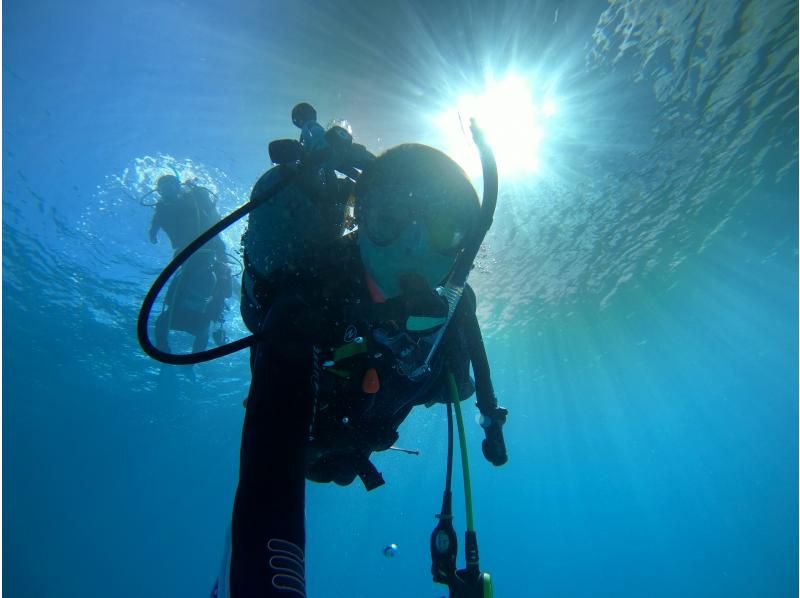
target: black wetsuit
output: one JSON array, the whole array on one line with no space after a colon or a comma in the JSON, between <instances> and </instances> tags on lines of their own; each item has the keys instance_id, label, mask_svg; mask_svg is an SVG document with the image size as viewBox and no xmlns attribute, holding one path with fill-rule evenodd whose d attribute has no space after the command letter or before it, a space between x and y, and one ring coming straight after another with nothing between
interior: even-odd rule
<instances>
[{"instance_id":1,"label":"black wetsuit","mask_svg":"<svg viewBox=\"0 0 800 598\"><path fill-rule=\"evenodd\" d=\"M156 203L150 229L150 234L153 238L161 228L169 237L172 247L176 252L184 248L201 233L220 219L219 214L211 198L209 191L202 187L186 184L175 197L164 199ZM215 251L221 251L223 255L225 250L222 240L217 237L208 244Z\"/></svg>"},{"instance_id":2,"label":"black wetsuit","mask_svg":"<svg viewBox=\"0 0 800 598\"><path fill-rule=\"evenodd\" d=\"M232 293L232 280L230 270L225 261L225 245L219 237L215 237L193 255L180 270L170 283L165 298L166 310L160 314L156 322L156 345L163 350L169 350L168 339L168 330L180 330L196 336L192 351L206 349L210 321L221 320L225 301ZM219 214L206 188L188 185L175 197L156 204L149 235L154 239L159 229L164 229L176 253L185 247L205 230L219 220Z\"/></svg>"},{"instance_id":3,"label":"black wetsuit","mask_svg":"<svg viewBox=\"0 0 800 598\"><path fill-rule=\"evenodd\" d=\"M468 288L445 335L430 375L413 382L393 368L398 362L390 347L375 340L378 336L403 335L388 322L377 323L375 319L392 312L370 301L355 241L343 238L339 246L328 252L329 264L318 264L312 271L275 273L270 280L260 279L247 267L242 299L243 320L261 339L251 350L252 377L242 436L239 483L236 494L232 524L232 553L229 578L232 598L304 596L304 527L305 479L348 484L359 476L368 490L384 482L369 461L371 451L388 449L397 438L396 429L414 406L444 400L446 368L454 372L463 400L473 392L469 377L468 334L479 334L474 311L474 296ZM375 392L365 381L372 368L381 388Z\"/></svg>"}]
</instances>

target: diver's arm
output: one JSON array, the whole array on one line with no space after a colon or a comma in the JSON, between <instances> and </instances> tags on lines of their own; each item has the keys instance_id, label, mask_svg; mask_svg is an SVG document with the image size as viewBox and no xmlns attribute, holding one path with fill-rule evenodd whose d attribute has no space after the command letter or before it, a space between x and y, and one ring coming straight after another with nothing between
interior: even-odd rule
<instances>
[{"instance_id":1,"label":"diver's arm","mask_svg":"<svg viewBox=\"0 0 800 598\"><path fill-rule=\"evenodd\" d=\"M497 401L491 380L490 370L479 324L476 313L476 299L474 291L470 286L466 284L459 307L460 317L459 323L463 330L469 356L472 363L475 375L477 402L480 411L488 413L497 408Z\"/></svg>"},{"instance_id":2,"label":"diver's arm","mask_svg":"<svg viewBox=\"0 0 800 598\"><path fill-rule=\"evenodd\" d=\"M157 205L154 213L149 231L149 238L151 243L156 244L158 241L157 234L160 229L160 213Z\"/></svg>"},{"instance_id":3,"label":"diver's arm","mask_svg":"<svg viewBox=\"0 0 800 598\"><path fill-rule=\"evenodd\" d=\"M486 435L482 443L482 447L485 458L496 466L503 465L508 459L503 433L503 429L509 410L499 406L491 381L489 365L476 313L476 298L473 290L467 284L462 297L463 310L461 319L470 359L472 363L476 386L477 404L482 416L482 426Z\"/></svg>"},{"instance_id":4,"label":"diver's arm","mask_svg":"<svg viewBox=\"0 0 800 598\"><path fill-rule=\"evenodd\" d=\"M248 397L241 445L239 482L235 499L232 526L232 553L230 571L231 598L305 596L304 551L305 448L311 417L313 358L312 345L294 332L293 321L298 309L292 301L276 301L261 328L262 340L251 349L252 380Z\"/></svg>"}]
</instances>

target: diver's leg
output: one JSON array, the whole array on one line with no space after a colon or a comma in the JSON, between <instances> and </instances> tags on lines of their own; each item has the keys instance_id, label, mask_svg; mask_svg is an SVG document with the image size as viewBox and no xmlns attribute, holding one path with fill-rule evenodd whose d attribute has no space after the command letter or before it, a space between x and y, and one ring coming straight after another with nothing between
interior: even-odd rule
<instances>
[{"instance_id":1,"label":"diver's leg","mask_svg":"<svg viewBox=\"0 0 800 598\"><path fill-rule=\"evenodd\" d=\"M208 323L204 328L201 326L193 332L195 333L192 349L192 353L197 353L205 350L208 344L208 335L209 337ZM186 368L184 372L190 381L195 382L196 380L196 374L194 369L194 365L191 365Z\"/></svg>"},{"instance_id":2,"label":"diver's leg","mask_svg":"<svg viewBox=\"0 0 800 598\"><path fill-rule=\"evenodd\" d=\"M204 326L200 325L196 331L195 330L195 335L192 348L192 352L195 353L203 351L207 348L209 335L209 323L207 321Z\"/></svg>"},{"instance_id":3,"label":"diver's leg","mask_svg":"<svg viewBox=\"0 0 800 598\"><path fill-rule=\"evenodd\" d=\"M170 312L170 308L167 308L160 313L156 320L155 327L155 344L158 349L165 352L169 352L170 351L168 339Z\"/></svg>"},{"instance_id":4,"label":"diver's leg","mask_svg":"<svg viewBox=\"0 0 800 598\"><path fill-rule=\"evenodd\" d=\"M304 555L305 543L304 514L305 484L305 446L311 418L313 356L311 343L293 342L291 348L284 342L270 342L270 339L286 339L288 317L276 318L282 325L262 336L264 340L252 348L251 362L252 376L242 436L239 482L235 498L232 525L232 556L230 570L231 598L272 597L288 598L305 595Z\"/></svg>"}]
</instances>

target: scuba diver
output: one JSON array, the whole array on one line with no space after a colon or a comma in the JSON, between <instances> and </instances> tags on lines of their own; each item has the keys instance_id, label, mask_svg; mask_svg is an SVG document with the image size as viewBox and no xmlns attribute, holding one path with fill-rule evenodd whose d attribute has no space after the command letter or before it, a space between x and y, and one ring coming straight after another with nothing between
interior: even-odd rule
<instances>
[{"instance_id":1,"label":"scuba diver","mask_svg":"<svg viewBox=\"0 0 800 598\"><path fill-rule=\"evenodd\" d=\"M398 428L414 407L445 404L448 418L448 451L446 485L440 514L430 542L433 580L448 586L451 598L492 598L490 574L481 571L472 516L466 445L460 403L475 394L485 437L482 442L483 456L496 467L508 462L503 432L508 411L497 404L476 312L476 297L466 281L476 255L491 222L497 197L496 165L479 127L473 122L472 131L484 168L484 190L482 203L463 170L443 152L421 144L403 144L376 157L354 141L348 129L336 123L326 131L316 123L316 113L309 104L298 104L292 114L294 124L303 130L300 139L275 140L269 145L273 167L256 182L249 201L189 243L160 274L142 303L137 329L140 344L149 355L165 363L189 365L249 347L251 376L241 440L239 477L223 563L211 596L225 598L305 596L305 481L349 485L358 477L368 492L386 483L371 459L372 452L397 449ZM241 241L244 253L240 314L253 335L194 355L173 355L153 345L148 336L148 317L160 289L217 234L247 214L249 223ZM456 569L457 545L452 513L453 411L458 422L466 502L465 569Z\"/></svg>"},{"instance_id":2,"label":"scuba diver","mask_svg":"<svg viewBox=\"0 0 800 598\"><path fill-rule=\"evenodd\" d=\"M356 184L347 178L319 179L316 159L310 169L302 161L279 165L265 174L254 186L251 201L262 204L252 212L243 241L245 263L241 306L244 321L258 340L251 350L251 380L242 435L239 481L233 509L230 561L217 585L217 595L234 597L305 595L304 550L305 479L348 485L358 476L368 491L385 483L370 458L371 452L391 449L398 438L397 429L415 406L449 402L448 378L454 378L458 402L466 399L476 391L468 372L471 360L479 387L478 405L488 422L483 446L486 459L498 466L507 460L501 429L507 412L496 403L475 310L475 295L468 285L453 312L441 291L466 243L473 240L482 214L477 194L461 168L446 155L425 145L407 144L393 148L364 166ZM358 232L342 235L342 214L350 193L354 195ZM292 205L303 227L274 219ZM447 583L446 571L437 581Z\"/></svg>"},{"instance_id":3,"label":"scuba diver","mask_svg":"<svg viewBox=\"0 0 800 598\"><path fill-rule=\"evenodd\" d=\"M208 343L209 329L212 322L216 322L219 328L213 332L217 345L225 341L223 325L224 320L225 300L232 295L232 276L227 262L225 245L219 237L214 237L211 241L192 256L181 269L170 285L165 296L164 308L157 318L155 328L156 344L161 350L169 351L168 334L170 330L185 331L194 337L192 351L203 351ZM156 189L160 198L154 205L155 209L149 232L150 243L158 243L158 230L163 230L167 235L174 251L178 253L201 233L220 219L209 190L190 183L182 184L176 175L166 175L159 178Z\"/></svg>"}]
</instances>

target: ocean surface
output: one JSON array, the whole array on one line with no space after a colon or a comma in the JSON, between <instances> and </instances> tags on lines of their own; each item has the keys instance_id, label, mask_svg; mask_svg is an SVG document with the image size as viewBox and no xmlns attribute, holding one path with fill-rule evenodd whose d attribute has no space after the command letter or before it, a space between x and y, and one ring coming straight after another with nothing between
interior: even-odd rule
<instances>
[{"instance_id":1,"label":"ocean surface","mask_svg":"<svg viewBox=\"0 0 800 598\"><path fill-rule=\"evenodd\" d=\"M501 189L494 223L471 275L498 398L511 411L505 430L510 462L498 469L483 461L473 403L465 404L481 565L494 577L496 597L793 597L798 593L798 15L796 2L711 0L510 1L236 1L7 0L3 3L2 240L2 381L3 595L9 598L207 597L217 572L237 478L238 447L249 374L244 352L187 370L173 367L169 393L160 382L161 366L142 353L134 333L139 306L152 281L171 258L168 242L148 243L151 209L136 200L172 171L212 188L224 214L245 202L253 183L270 166L266 149L271 139L298 136L288 115L298 101L314 103L322 121L348 118L356 139L376 153L405 141L424 142L454 154L471 146L444 133L461 98L511 76L554 108L536 133L527 133L524 110L503 105L503 92L489 113L508 134L497 146ZM420 457L391 452L375 457L388 483L377 491L308 484L307 571L309 597L439 598L447 591L431 582L428 540L440 505L445 470L446 421L444 408L419 409L402 425L399 446L421 450ZM229 332L244 335L237 299L229 302ZM466 528L459 474L455 480L456 529ZM231 252L238 248L242 223L223 233ZM399 546L393 559L382 554L390 542Z\"/></svg>"}]
</instances>

